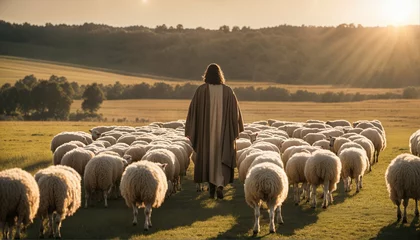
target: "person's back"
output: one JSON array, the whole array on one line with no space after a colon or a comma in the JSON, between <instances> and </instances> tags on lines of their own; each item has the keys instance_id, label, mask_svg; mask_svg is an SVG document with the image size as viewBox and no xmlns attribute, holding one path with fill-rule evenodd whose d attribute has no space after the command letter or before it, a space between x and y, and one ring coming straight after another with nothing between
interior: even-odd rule
<instances>
[{"instance_id":1,"label":"person's back","mask_svg":"<svg viewBox=\"0 0 420 240\"><path fill-rule=\"evenodd\" d=\"M203 77L206 83L198 87L192 100L189 109L186 122L185 135L190 138L195 152L197 153L197 158L194 173L194 181L198 183L209 182L210 188L210 197L214 199L215 190L217 186L217 198L223 198L223 187L228 184L233 182L233 173L235 166L236 151L234 142L243 128L243 123L240 109L235 95L231 88L224 84L225 82L223 73L217 64L210 64L207 69Z\"/></svg>"}]
</instances>

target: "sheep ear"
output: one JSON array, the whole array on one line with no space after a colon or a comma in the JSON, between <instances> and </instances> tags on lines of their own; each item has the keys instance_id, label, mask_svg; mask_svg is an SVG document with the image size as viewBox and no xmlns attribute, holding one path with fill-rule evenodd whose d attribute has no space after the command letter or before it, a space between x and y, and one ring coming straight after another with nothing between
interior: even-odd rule
<instances>
[{"instance_id":1,"label":"sheep ear","mask_svg":"<svg viewBox=\"0 0 420 240\"><path fill-rule=\"evenodd\" d=\"M90 129L89 132L92 133L92 129Z\"/></svg>"}]
</instances>

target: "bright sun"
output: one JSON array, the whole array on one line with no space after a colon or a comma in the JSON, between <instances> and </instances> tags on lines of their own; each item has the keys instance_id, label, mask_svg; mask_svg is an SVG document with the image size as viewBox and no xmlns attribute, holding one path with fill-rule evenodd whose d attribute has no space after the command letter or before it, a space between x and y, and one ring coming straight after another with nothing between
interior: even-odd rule
<instances>
[{"instance_id":1,"label":"bright sun","mask_svg":"<svg viewBox=\"0 0 420 240\"><path fill-rule=\"evenodd\" d=\"M387 24L397 25L401 25L406 24L409 19L414 7L411 0L385 0L384 2L383 9L383 13L385 18L387 22Z\"/></svg>"}]
</instances>

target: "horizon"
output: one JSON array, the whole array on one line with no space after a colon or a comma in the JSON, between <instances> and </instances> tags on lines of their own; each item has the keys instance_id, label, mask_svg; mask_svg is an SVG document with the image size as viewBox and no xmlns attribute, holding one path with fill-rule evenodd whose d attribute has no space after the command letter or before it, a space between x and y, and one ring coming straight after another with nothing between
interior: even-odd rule
<instances>
[{"instance_id":1,"label":"horizon","mask_svg":"<svg viewBox=\"0 0 420 240\"><path fill-rule=\"evenodd\" d=\"M246 26L255 29L285 25L296 26L308 26L333 27L343 24L360 24L365 27L374 27L420 25L420 0L389 0L385 1L377 0L345 0L338 2L331 0L308 0L298 3L290 1L267 0L263 5L254 0L243 0L238 4L240 0L218 0L216 5L214 1L206 0L199 1L191 0L170 1L166 0L127 0L116 3L110 0L67 1L39 0L35 2L28 0L17 1L9 0L0 0L0 19L7 22L19 24L28 23L32 25L43 26L47 23L55 25L63 24L70 25L82 25L86 23L103 24L114 27L144 26L151 28L164 24L168 27L182 24L184 28L193 29L199 27L207 29L217 29L222 25L242 27ZM213 12L200 10L213 8Z\"/></svg>"}]
</instances>

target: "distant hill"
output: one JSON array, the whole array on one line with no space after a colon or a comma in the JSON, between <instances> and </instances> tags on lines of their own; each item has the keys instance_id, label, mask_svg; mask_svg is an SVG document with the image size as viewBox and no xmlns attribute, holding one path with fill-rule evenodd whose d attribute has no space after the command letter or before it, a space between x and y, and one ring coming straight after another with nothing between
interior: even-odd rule
<instances>
[{"instance_id":1,"label":"distant hill","mask_svg":"<svg viewBox=\"0 0 420 240\"><path fill-rule=\"evenodd\" d=\"M337 27L298 27L285 25L271 28L255 29L223 26L220 30L169 28L163 25L152 29L140 26L121 28L117 28L104 25L86 24L79 26L57 25L35 26L27 24L19 25L0 21L0 55L14 56L81 65L94 68L108 69L118 72L138 74L142 76L163 76L162 79L172 78L196 80L202 75L205 68L210 62L217 62L222 66L228 79L256 82L275 82L281 84L294 84L315 85L324 84L357 87L384 88L391 88L411 86L420 86L420 26L364 28L360 26L343 24Z\"/></svg>"}]
</instances>

